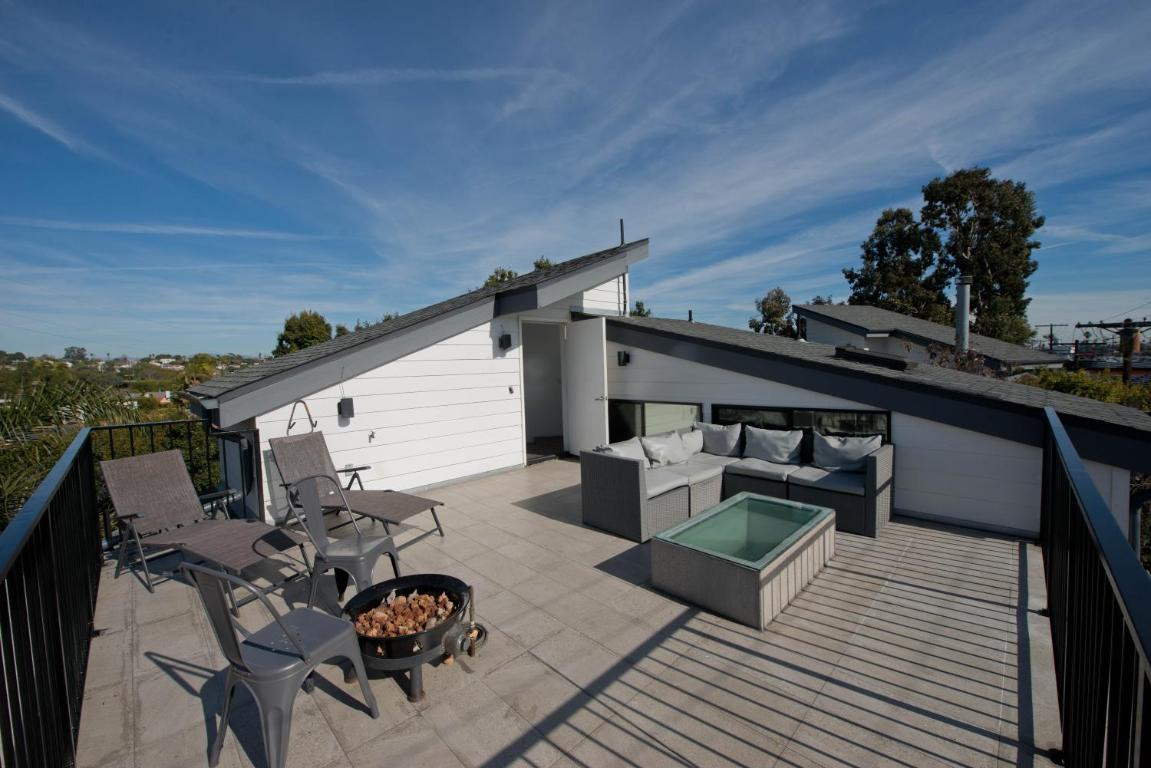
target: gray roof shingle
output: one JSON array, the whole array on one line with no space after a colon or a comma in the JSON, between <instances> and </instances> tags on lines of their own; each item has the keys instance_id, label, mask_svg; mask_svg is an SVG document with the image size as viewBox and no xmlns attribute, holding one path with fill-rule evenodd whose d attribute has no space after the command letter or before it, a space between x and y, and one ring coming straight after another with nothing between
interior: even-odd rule
<instances>
[{"instance_id":1,"label":"gray roof shingle","mask_svg":"<svg viewBox=\"0 0 1151 768\"><path fill-rule=\"evenodd\" d=\"M229 372L208 381L188 387L188 393L198 399L215 398L329 356L341 353L359 346L374 343L396 332L410 328L495 296L537 286L609 260L648 240L643 239L555 264L551 269L533 271L494 286L481 287L469 292L348 334L280 357L267 359L248 367Z\"/></svg>"},{"instance_id":2,"label":"gray roof shingle","mask_svg":"<svg viewBox=\"0 0 1151 768\"><path fill-rule=\"evenodd\" d=\"M949 326L868 305L830 305L803 304L794 306L797 311L856 326L864 333L887 333L911 337L949 346L955 344L955 328ZM1062 358L1046 352L972 333L970 337L971 349L990 360L1012 365L1058 364L1066 361Z\"/></svg>"},{"instance_id":3,"label":"gray roof shingle","mask_svg":"<svg viewBox=\"0 0 1151 768\"><path fill-rule=\"evenodd\" d=\"M862 376L875 377L918 388L928 388L996 403L1031 408L1053 407L1060 414L1151 433L1151 416L1134 408L1044 389L1017 382L978 375L932 365L922 365L903 371L835 357L835 346L796 340L696 322L655 318L620 317L608 319L609 323L625 325L682 338L758 352L766 356L784 359L806 365L851 372Z\"/></svg>"}]
</instances>

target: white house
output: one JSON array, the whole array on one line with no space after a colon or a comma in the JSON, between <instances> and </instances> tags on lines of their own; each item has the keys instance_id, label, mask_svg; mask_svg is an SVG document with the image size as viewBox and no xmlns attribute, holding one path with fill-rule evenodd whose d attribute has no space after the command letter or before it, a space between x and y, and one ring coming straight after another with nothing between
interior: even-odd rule
<instances>
[{"instance_id":1,"label":"white house","mask_svg":"<svg viewBox=\"0 0 1151 768\"><path fill-rule=\"evenodd\" d=\"M323 430L337 466L371 464L363 477L367 488L417 490L471 476L523 466L529 459L528 444L551 438L573 454L634 433L650 434L743 412L884 433L895 447L894 506L900 513L990 530L1034 535L1038 532L1045 405L1056 409L1122 529L1127 530L1130 472L1151 470L1151 416L1133 409L929 365L891 365L891 360L844 355L833 345L779 338L699 323L627 317L629 268L648 255L645 239L577 258L496 286L475 291L295 353L225 374L189 390L202 412L222 429L258 429L263 459L264 515L280 517L285 503L267 440L312 429ZM350 400L350 415L340 416L340 401Z\"/></svg>"},{"instance_id":2,"label":"white house","mask_svg":"<svg viewBox=\"0 0 1151 768\"><path fill-rule=\"evenodd\" d=\"M801 304L793 307L797 320L800 337L809 341L836 346L849 345L902 356L917 362L929 362L932 348L950 348L955 344L956 328L868 305ZM986 364L993 369L1025 369L1063 366L1065 359L1050 353L976 334L970 334L970 349L983 357Z\"/></svg>"}]
</instances>

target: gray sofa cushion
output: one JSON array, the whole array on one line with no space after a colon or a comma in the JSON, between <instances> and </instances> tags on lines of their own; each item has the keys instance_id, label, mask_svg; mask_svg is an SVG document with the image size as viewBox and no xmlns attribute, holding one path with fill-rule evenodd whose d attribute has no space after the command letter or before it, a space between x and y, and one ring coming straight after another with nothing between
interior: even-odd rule
<instances>
[{"instance_id":1,"label":"gray sofa cushion","mask_svg":"<svg viewBox=\"0 0 1151 768\"><path fill-rule=\"evenodd\" d=\"M799 464L801 457L802 430L777 430L757 428L749 425L745 429L745 444L743 456L786 465Z\"/></svg>"},{"instance_id":2,"label":"gray sofa cushion","mask_svg":"<svg viewBox=\"0 0 1151 768\"><path fill-rule=\"evenodd\" d=\"M697 430L693 430L681 433L681 438L688 453L689 457L698 454L702 451L704 446L703 433Z\"/></svg>"},{"instance_id":3,"label":"gray sofa cushion","mask_svg":"<svg viewBox=\"0 0 1151 768\"><path fill-rule=\"evenodd\" d=\"M706 481L722 475L725 467L718 465L710 464L688 461L689 462L668 466L661 469L672 472L687 478L690 484L694 484Z\"/></svg>"},{"instance_id":4,"label":"gray sofa cushion","mask_svg":"<svg viewBox=\"0 0 1151 768\"><path fill-rule=\"evenodd\" d=\"M865 457L882 446L882 437L878 435L867 437L830 437L815 431L813 445L814 450L813 464L824 469L843 472L862 472L865 468Z\"/></svg>"},{"instance_id":5,"label":"gray sofa cushion","mask_svg":"<svg viewBox=\"0 0 1151 768\"><path fill-rule=\"evenodd\" d=\"M695 463L723 467L730 465L739 461L739 457L727 456L717 456L707 453L699 453L689 458L687 464L693 464Z\"/></svg>"},{"instance_id":6,"label":"gray sofa cushion","mask_svg":"<svg viewBox=\"0 0 1151 768\"><path fill-rule=\"evenodd\" d=\"M800 469L799 465L778 463L749 457L740 460L726 467L725 471L732 474L764 479L780 482L786 481L790 475Z\"/></svg>"},{"instance_id":7,"label":"gray sofa cushion","mask_svg":"<svg viewBox=\"0 0 1151 768\"><path fill-rule=\"evenodd\" d=\"M638 437L630 439L612 444L605 447L602 452L613 455L642 460L645 467L649 465L648 458Z\"/></svg>"},{"instance_id":8,"label":"gray sofa cushion","mask_svg":"<svg viewBox=\"0 0 1151 768\"><path fill-rule=\"evenodd\" d=\"M704 445L704 452L718 456L738 456L740 435L742 424L718 425L700 422L696 422L693 427L703 433Z\"/></svg>"},{"instance_id":9,"label":"gray sofa cushion","mask_svg":"<svg viewBox=\"0 0 1151 768\"><path fill-rule=\"evenodd\" d=\"M676 431L661 435L639 438L642 448L653 468L682 463L687 460L689 455L681 437Z\"/></svg>"},{"instance_id":10,"label":"gray sofa cushion","mask_svg":"<svg viewBox=\"0 0 1151 768\"><path fill-rule=\"evenodd\" d=\"M673 472L668 468L648 469L644 474L647 491L647 495L649 499L680 487L688 487L689 481L686 476Z\"/></svg>"},{"instance_id":11,"label":"gray sofa cushion","mask_svg":"<svg viewBox=\"0 0 1151 768\"><path fill-rule=\"evenodd\" d=\"M814 466L804 466L795 471L788 476L788 482L797 485L835 492L860 496L865 496L865 476L860 473L835 471L828 471Z\"/></svg>"}]
</instances>

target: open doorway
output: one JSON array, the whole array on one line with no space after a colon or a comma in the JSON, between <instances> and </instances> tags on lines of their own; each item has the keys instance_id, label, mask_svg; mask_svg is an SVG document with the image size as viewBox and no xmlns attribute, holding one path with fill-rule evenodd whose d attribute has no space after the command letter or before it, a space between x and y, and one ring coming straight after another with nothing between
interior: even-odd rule
<instances>
[{"instance_id":1,"label":"open doorway","mask_svg":"<svg viewBox=\"0 0 1151 768\"><path fill-rule=\"evenodd\" d=\"M523 339L523 377L525 420L526 462L530 464L561 456L564 450L563 421L563 325L551 323L526 323L522 325Z\"/></svg>"}]
</instances>

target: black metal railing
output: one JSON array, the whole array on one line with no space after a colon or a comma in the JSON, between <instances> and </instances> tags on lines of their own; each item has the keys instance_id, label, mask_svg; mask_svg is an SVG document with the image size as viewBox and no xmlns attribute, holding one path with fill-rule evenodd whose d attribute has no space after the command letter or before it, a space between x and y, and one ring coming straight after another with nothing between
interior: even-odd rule
<instances>
[{"instance_id":1,"label":"black metal railing","mask_svg":"<svg viewBox=\"0 0 1151 768\"><path fill-rule=\"evenodd\" d=\"M1151 581L1091 479L1055 411L1047 407L1044 442L1041 535L1063 739L1063 760L1067 766L1146 766L1151 762Z\"/></svg>"},{"instance_id":2,"label":"black metal railing","mask_svg":"<svg viewBox=\"0 0 1151 768\"><path fill-rule=\"evenodd\" d=\"M196 488L201 492L232 488L229 513L234 517L263 507L257 430L218 432L205 422L189 420L82 428L45 479L0 534L0 768L19 766L74 766L75 750L103 551L112 541L111 507L98 465L101 460L173 449L181 450Z\"/></svg>"},{"instance_id":3,"label":"black metal railing","mask_svg":"<svg viewBox=\"0 0 1151 768\"><path fill-rule=\"evenodd\" d=\"M0 536L0 665L4 674L0 686L0 763L5 766L73 766L85 672L102 559L100 530L96 523L93 461L89 430L84 428Z\"/></svg>"}]
</instances>

